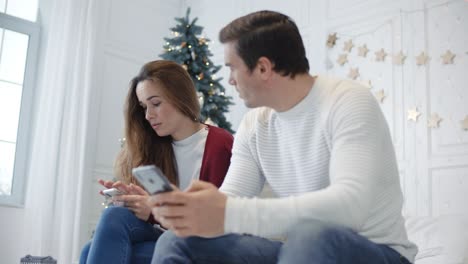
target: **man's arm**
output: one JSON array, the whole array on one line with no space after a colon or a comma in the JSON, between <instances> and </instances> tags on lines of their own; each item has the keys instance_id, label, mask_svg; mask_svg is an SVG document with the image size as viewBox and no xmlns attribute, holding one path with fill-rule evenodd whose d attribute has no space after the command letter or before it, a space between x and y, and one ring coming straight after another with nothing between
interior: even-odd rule
<instances>
[{"instance_id":1,"label":"man's arm","mask_svg":"<svg viewBox=\"0 0 468 264\"><path fill-rule=\"evenodd\" d=\"M253 149L256 149L255 138L255 127L259 121L259 112L263 113L265 109L256 109L247 113L244 117L235 136L232 152L231 163L229 169L222 185L219 190L229 196L248 197L252 197L258 195L264 186L265 180L258 162L258 158L254 153Z\"/></svg>"}]
</instances>

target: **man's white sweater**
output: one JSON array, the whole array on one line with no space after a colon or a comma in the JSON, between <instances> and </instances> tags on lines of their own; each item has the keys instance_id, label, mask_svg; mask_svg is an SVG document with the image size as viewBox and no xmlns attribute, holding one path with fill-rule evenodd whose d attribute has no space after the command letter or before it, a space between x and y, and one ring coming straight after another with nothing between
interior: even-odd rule
<instances>
[{"instance_id":1,"label":"man's white sweater","mask_svg":"<svg viewBox=\"0 0 468 264\"><path fill-rule=\"evenodd\" d=\"M269 108L257 108L246 114L235 137L230 169L220 190L229 196L226 209L225 232L245 233L266 237L287 236L287 232L299 222L315 219L348 227L375 243L389 245L413 263L417 250L416 246L408 240L401 211L403 200L394 150L386 121L375 99L368 89L352 81L340 80L319 76L308 95L294 107L284 112L276 112ZM273 191L279 198L265 199L252 198L261 191L265 181L269 183Z\"/></svg>"}]
</instances>

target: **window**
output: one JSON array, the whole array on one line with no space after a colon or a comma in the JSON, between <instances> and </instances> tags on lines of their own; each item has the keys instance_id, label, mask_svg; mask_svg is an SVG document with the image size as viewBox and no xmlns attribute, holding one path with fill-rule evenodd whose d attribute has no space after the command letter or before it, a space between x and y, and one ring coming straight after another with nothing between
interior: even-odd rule
<instances>
[{"instance_id":1,"label":"window","mask_svg":"<svg viewBox=\"0 0 468 264\"><path fill-rule=\"evenodd\" d=\"M0 205L22 206L23 202L26 179L30 129L33 91L35 84L35 72L38 50L39 26L36 21L37 15L37 0L0 0Z\"/></svg>"}]
</instances>

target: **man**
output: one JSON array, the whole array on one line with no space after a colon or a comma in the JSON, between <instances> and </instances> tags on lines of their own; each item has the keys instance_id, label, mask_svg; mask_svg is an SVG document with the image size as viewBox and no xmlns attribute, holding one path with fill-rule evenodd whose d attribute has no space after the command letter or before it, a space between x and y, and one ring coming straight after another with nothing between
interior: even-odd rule
<instances>
[{"instance_id":1,"label":"man","mask_svg":"<svg viewBox=\"0 0 468 264\"><path fill-rule=\"evenodd\" d=\"M403 202L394 150L386 121L376 101L368 89L352 81L310 76L304 47L298 28L290 18L282 14L269 11L259 11L234 20L220 31L220 40L225 46L225 63L231 70L229 83L234 86L247 106L255 109L246 114L236 134L230 168L224 182L219 191L213 185L196 181L186 190L156 195L151 198L154 217L170 230L158 240L152 263L374 263L413 263L417 247L408 240L401 211ZM255 199L267 181L279 199ZM285 242L272 241L268 238L286 237Z\"/></svg>"}]
</instances>

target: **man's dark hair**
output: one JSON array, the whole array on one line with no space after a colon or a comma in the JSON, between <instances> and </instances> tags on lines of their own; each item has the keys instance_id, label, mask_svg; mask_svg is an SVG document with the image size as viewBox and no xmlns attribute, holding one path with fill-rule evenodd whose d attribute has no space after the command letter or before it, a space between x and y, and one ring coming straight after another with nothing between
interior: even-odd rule
<instances>
[{"instance_id":1,"label":"man's dark hair","mask_svg":"<svg viewBox=\"0 0 468 264\"><path fill-rule=\"evenodd\" d=\"M231 22L222 29L219 34L220 43L235 42L238 55L241 57L251 72L255 68L260 57L267 57L274 65L274 70L284 76L291 76L292 79L296 74L307 73L309 70L309 66L301 36L297 27L293 20L286 15L272 11L258 11L236 19Z\"/></svg>"}]
</instances>

